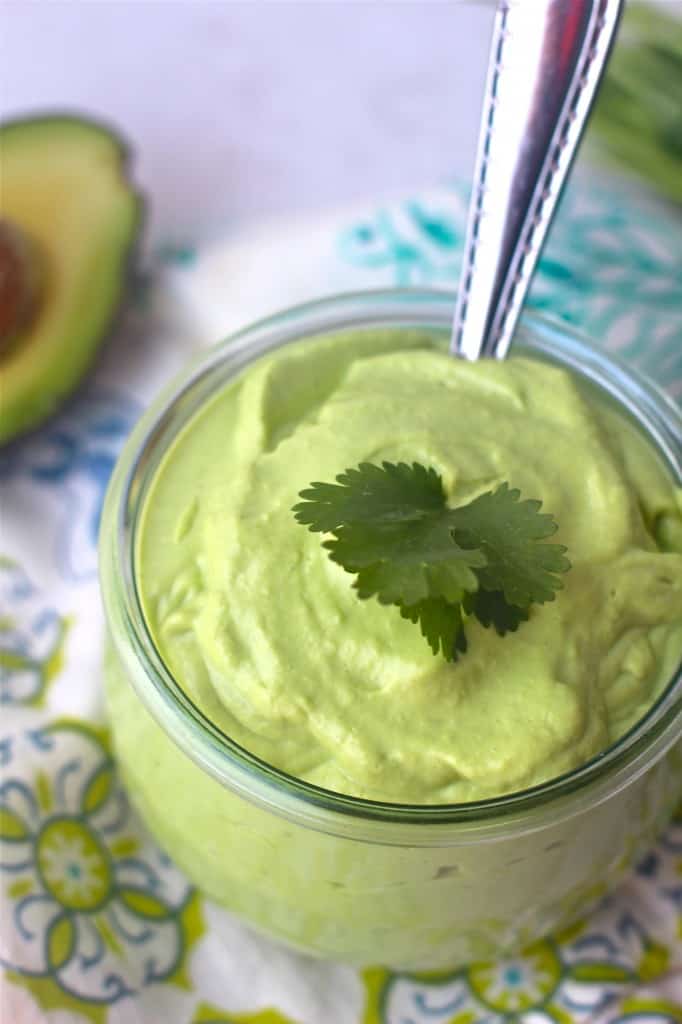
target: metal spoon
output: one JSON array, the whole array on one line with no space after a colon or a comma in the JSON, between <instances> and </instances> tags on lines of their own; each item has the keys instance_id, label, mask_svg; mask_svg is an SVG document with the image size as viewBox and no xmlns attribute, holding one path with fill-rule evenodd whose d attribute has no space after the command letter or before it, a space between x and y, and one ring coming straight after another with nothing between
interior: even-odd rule
<instances>
[{"instance_id":1,"label":"metal spoon","mask_svg":"<svg viewBox=\"0 0 682 1024\"><path fill-rule=\"evenodd\" d=\"M563 185L577 149L612 43L624 0L501 0L495 19L464 254L451 342L452 353L474 360L484 355L504 359Z\"/></svg>"}]
</instances>

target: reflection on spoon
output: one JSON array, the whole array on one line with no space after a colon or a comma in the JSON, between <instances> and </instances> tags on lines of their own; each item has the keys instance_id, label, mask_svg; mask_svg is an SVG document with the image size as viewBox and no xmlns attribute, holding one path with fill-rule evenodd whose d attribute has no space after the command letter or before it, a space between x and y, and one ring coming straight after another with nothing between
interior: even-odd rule
<instances>
[{"instance_id":1,"label":"reflection on spoon","mask_svg":"<svg viewBox=\"0 0 682 1024\"><path fill-rule=\"evenodd\" d=\"M450 351L473 361L485 355L504 359L551 220L588 117L608 57L624 0L502 0L495 20L463 259Z\"/></svg>"}]
</instances>

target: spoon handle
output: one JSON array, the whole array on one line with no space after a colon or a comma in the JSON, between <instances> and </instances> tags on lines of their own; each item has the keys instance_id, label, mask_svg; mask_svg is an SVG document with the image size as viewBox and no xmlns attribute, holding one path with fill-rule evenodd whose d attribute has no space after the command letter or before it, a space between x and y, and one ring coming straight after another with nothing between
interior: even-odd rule
<instances>
[{"instance_id":1,"label":"spoon handle","mask_svg":"<svg viewBox=\"0 0 682 1024\"><path fill-rule=\"evenodd\" d=\"M604 70L624 0L501 0L495 19L464 254L451 342L453 353L474 360L484 355L504 359L566 176L582 135L601 75Z\"/></svg>"}]
</instances>

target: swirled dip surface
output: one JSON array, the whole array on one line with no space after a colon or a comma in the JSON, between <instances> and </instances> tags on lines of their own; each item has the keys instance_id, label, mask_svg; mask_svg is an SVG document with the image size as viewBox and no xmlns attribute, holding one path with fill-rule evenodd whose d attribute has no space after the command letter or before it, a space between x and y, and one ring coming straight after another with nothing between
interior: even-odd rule
<instances>
[{"instance_id":1,"label":"swirled dip surface","mask_svg":"<svg viewBox=\"0 0 682 1024\"><path fill-rule=\"evenodd\" d=\"M191 699L226 733L267 762L321 786L354 795L400 802L437 803L484 798L527 787L572 769L610 745L645 713L669 679L682 654L682 515L672 482L648 444L623 419L587 399L568 373L527 358L469 363L448 357L433 338L415 331L368 330L295 344L262 359L217 394L195 415L167 452L146 499L137 552L144 610L162 656ZM555 602L533 607L530 620L504 639L472 622L468 624L469 651L454 665L432 655L418 628L402 619L397 609L357 599L350 575L330 561L317 536L296 523L290 510L302 488L364 461L420 461L441 473L450 503L462 503L508 479L526 498L540 498L561 526L555 539L568 546L572 567Z\"/></svg>"}]
</instances>

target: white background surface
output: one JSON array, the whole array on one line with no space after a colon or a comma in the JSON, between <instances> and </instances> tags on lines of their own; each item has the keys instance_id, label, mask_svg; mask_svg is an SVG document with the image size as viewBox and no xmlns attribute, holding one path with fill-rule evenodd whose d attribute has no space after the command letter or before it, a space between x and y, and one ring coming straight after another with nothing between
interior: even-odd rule
<instances>
[{"instance_id":1,"label":"white background surface","mask_svg":"<svg viewBox=\"0 0 682 1024\"><path fill-rule=\"evenodd\" d=\"M462 0L369 0L242 0L7 0L0 4L0 103L4 117L37 110L63 108L87 111L118 126L134 146L136 178L150 197L152 233L165 239L219 233L240 222L326 208L357 199L437 182L452 174L471 175L493 9L491 3Z\"/></svg>"}]
</instances>

